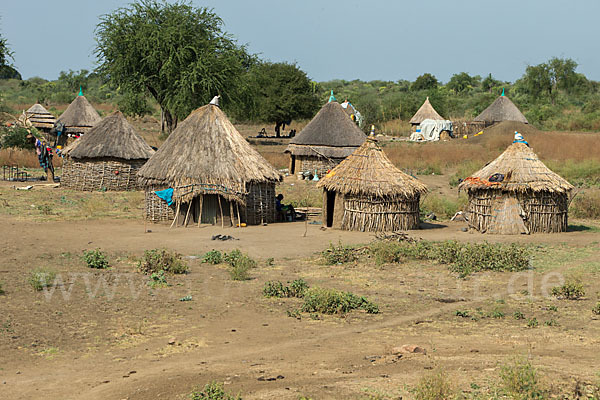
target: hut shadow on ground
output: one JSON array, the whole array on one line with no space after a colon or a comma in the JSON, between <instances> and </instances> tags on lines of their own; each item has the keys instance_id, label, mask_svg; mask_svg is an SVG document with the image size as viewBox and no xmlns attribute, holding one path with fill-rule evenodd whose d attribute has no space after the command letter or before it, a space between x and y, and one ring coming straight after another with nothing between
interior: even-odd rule
<instances>
[{"instance_id":1,"label":"hut shadow on ground","mask_svg":"<svg viewBox=\"0 0 600 400\"><path fill-rule=\"evenodd\" d=\"M578 225L568 225L567 230L567 232L576 232L587 231L591 232L599 230L600 229L593 226L591 226L580 224L576 224Z\"/></svg>"},{"instance_id":2,"label":"hut shadow on ground","mask_svg":"<svg viewBox=\"0 0 600 400\"><path fill-rule=\"evenodd\" d=\"M421 222L419 225L419 229L424 230L433 229L437 229L446 228L449 226L447 225L436 223L436 224L428 222Z\"/></svg>"}]
</instances>

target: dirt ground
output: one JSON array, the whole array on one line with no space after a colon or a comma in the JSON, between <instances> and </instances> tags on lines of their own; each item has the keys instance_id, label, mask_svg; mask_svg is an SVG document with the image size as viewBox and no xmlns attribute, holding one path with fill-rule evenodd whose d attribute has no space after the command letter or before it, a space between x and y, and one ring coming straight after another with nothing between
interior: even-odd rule
<instances>
[{"instance_id":1,"label":"dirt ground","mask_svg":"<svg viewBox=\"0 0 600 400\"><path fill-rule=\"evenodd\" d=\"M83 220L68 220L60 210L51 215L0 214L0 281L5 292L0 298L0 399L184 399L194 387L214 380L225 383L226 390L242 394L244 399L298 399L303 396L314 399L375 399L412 398L410 390L423 376L440 367L449 374L454 386L468 394L494 385L501 365L514 356L527 356L540 371L546 384L572 392L577 382L594 383L600 368L600 318L591 312L600 292L600 232L598 221L571 221L571 231L563 234L520 236L488 236L463 232L464 222L431 223L409 235L429 240L520 242L533 248L532 270L524 273L480 273L461 280L445 266L425 261L378 266L369 261L331 266L323 265L318 256L330 243L361 244L374 240L371 234L323 230L319 224L299 222L242 228L224 228L211 226L169 229L168 225L143 224L142 218L116 214ZM381 312L374 315L354 311L344 317L302 314L299 318L287 314L300 306L298 299L266 299L261 292L266 280L289 281L304 278L312 286L336 288L363 295L379 305ZM163 247L182 253L190 267L190 274L168 277L169 287L151 289L147 277L136 271L136 260L145 250ZM203 264L198 256L212 249L224 250L241 249L259 262L249 281L231 281L226 265ZM585 283L586 297L577 301L558 300L546 294L548 288L573 275ZM57 285L47 291L35 292L27 281L30 271L39 267L53 268L58 274ZM112 267L107 270L89 270L80 258L83 250L100 248L108 254ZM12 185L0 185L0 202L27 204L35 189L11 198ZM428 354L392 355L392 348L406 344L423 346ZM114 202L130 214L141 215L129 199ZM35 201L52 196L63 189L40 188ZM214 234L231 234L236 240L222 242L210 240ZM457 317L456 310L467 310L482 317L475 319ZM431 189L445 191L443 183L435 189L435 178L428 178ZM72 201L72 192L66 191L57 198ZM540 323L538 327L526 326L533 317ZM524 321L513 317L515 311L525 315ZM500 311L505 316L494 318L489 314ZM191 295L191 301L179 300Z\"/></svg>"}]
</instances>

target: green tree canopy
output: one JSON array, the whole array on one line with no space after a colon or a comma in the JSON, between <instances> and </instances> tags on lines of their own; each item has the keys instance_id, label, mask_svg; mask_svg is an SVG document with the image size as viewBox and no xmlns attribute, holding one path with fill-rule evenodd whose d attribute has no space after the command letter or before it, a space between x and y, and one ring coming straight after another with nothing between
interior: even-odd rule
<instances>
[{"instance_id":1,"label":"green tree canopy","mask_svg":"<svg viewBox=\"0 0 600 400\"><path fill-rule=\"evenodd\" d=\"M426 73L416 78L415 82L412 84L411 88L413 91L424 90L437 89L438 85L438 81L436 77L430 73Z\"/></svg>"},{"instance_id":2,"label":"green tree canopy","mask_svg":"<svg viewBox=\"0 0 600 400\"><path fill-rule=\"evenodd\" d=\"M490 73L482 80L481 85L482 89L491 93L493 89L494 88L500 86L502 82L493 78L492 74Z\"/></svg>"},{"instance_id":3,"label":"green tree canopy","mask_svg":"<svg viewBox=\"0 0 600 400\"><path fill-rule=\"evenodd\" d=\"M21 80L21 75L9 62L10 58L14 60L12 51L9 49L7 41L0 32L0 79L16 79Z\"/></svg>"},{"instance_id":4,"label":"green tree canopy","mask_svg":"<svg viewBox=\"0 0 600 400\"><path fill-rule=\"evenodd\" d=\"M470 90L474 87L478 85L479 82L478 77L471 77L467 72L460 72L462 73L454 74L449 81L446 86L449 90L450 89L456 93L461 93L466 92Z\"/></svg>"},{"instance_id":5,"label":"green tree canopy","mask_svg":"<svg viewBox=\"0 0 600 400\"><path fill-rule=\"evenodd\" d=\"M554 57L547 62L536 65L527 67L525 73L520 82L526 93L535 98L539 97L546 94L554 105L557 94L561 91L570 94L587 90L589 86L588 80L582 75L575 72L578 65L573 59L563 59Z\"/></svg>"},{"instance_id":6,"label":"green tree canopy","mask_svg":"<svg viewBox=\"0 0 600 400\"><path fill-rule=\"evenodd\" d=\"M279 135L279 127L283 124L299 118L311 118L318 109L318 99L314 92L312 83L305 73L296 64L282 63L260 62L252 67L247 76L249 97L251 97L251 109L242 117L275 123L275 130Z\"/></svg>"},{"instance_id":7,"label":"green tree canopy","mask_svg":"<svg viewBox=\"0 0 600 400\"><path fill-rule=\"evenodd\" d=\"M235 96L241 85L241 77L253 61L243 46L238 46L231 36L222 31L223 22L213 11L206 8L196 8L186 3L170 3L153 0L140 0L103 16L96 29L96 54L100 63L98 71L106 75L124 93L151 94L162 108L168 133L176 127L178 119L184 118L194 109L209 102L214 95L220 94L225 103Z\"/></svg>"}]
</instances>

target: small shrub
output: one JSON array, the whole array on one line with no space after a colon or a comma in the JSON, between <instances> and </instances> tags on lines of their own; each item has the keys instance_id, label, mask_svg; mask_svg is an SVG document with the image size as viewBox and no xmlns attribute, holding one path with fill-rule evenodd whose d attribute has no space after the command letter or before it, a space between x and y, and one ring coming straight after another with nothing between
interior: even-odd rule
<instances>
[{"instance_id":1,"label":"small shrub","mask_svg":"<svg viewBox=\"0 0 600 400\"><path fill-rule=\"evenodd\" d=\"M549 306L546 308L550 311L557 312L558 310L558 308L556 306L552 305L550 306Z\"/></svg>"},{"instance_id":2,"label":"small shrub","mask_svg":"<svg viewBox=\"0 0 600 400\"><path fill-rule=\"evenodd\" d=\"M519 311L515 311L513 314L514 319L518 320L522 320L525 319L525 315L521 312Z\"/></svg>"},{"instance_id":3,"label":"small shrub","mask_svg":"<svg viewBox=\"0 0 600 400\"><path fill-rule=\"evenodd\" d=\"M182 260L182 256L178 253L172 252L166 249L154 249L150 250L145 250L143 260L138 262L138 269L145 274L150 274L162 271L175 274L183 274L188 272L189 268L186 263Z\"/></svg>"},{"instance_id":4,"label":"small shrub","mask_svg":"<svg viewBox=\"0 0 600 400\"><path fill-rule=\"evenodd\" d=\"M592 309L592 313L596 315L600 315L600 302L598 302ZM0 288L0 293L2 293L1 290L1 285Z\"/></svg>"},{"instance_id":5,"label":"small shrub","mask_svg":"<svg viewBox=\"0 0 600 400\"><path fill-rule=\"evenodd\" d=\"M83 255L83 259L86 264L89 268L101 269L105 269L109 267L109 263L107 258L105 254L99 249L89 250L84 251Z\"/></svg>"},{"instance_id":6,"label":"small shrub","mask_svg":"<svg viewBox=\"0 0 600 400\"><path fill-rule=\"evenodd\" d=\"M527 323L527 327L532 328L538 327L539 325L539 324L538 320L534 317L534 318L529 319Z\"/></svg>"},{"instance_id":7,"label":"small shrub","mask_svg":"<svg viewBox=\"0 0 600 400\"><path fill-rule=\"evenodd\" d=\"M207 263L215 265L219 264L223 262L223 256L221 252L213 249L204 254L202 261L203 263Z\"/></svg>"},{"instance_id":8,"label":"small shrub","mask_svg":"<svg viewBox=\"0 0 600 400\"><path fill-rule=\"evenodd\" d=\"M379 312L379 308L376 304L371 302L364 297L360 297L348 292L339 291L334 289L327 289L316 287L307 290L304 296L304 303L302 307L302 312L317 312L325 314L345 314L355 309L363 309L368 313L375 314Z\"/></svg>"},{"instance_id":9,"label":"small shrub","mask_svg":"<svg viewBox=\"0 0 600 400\"><path fill-rule=\"evenodd\" d=\"M239 395L234 396L228 393L224 389L224 385L220 383L214 381L205 385L202 389L196 387L192 392L189 397L193 400L243 400Z\"/></svg>"},{"instance_id":10,"label":"small shrub","mask_svg":"<svg viewBox=\"0 0 600 400\"><path fill-rule=\"evenodd\" d=\"M286 312L288 317L296 318L297 319L301 319L301 314L299 309L293 309L291 310L287 310Z\"/></svg>"},{"instance_id":11,"label":"small shrub","mask_svg":"<svg viewBox=\"0 0 600 400\"><path fill-rule=\"evenodd\" d=\"M491 317L497 319L503 318L505 317L505 313L499 309L497 308L490 313L490 315Z\"/></svg>"},{"instance_id":12,"label":"small shrub","mask_svg":"<svg viewBox=\"0 0 600 400\"><path fill-rule=\"evenodd\" d=\"M165 287L167 286L167 282L164 270L160 270L156 272L153 272L150 276L149 286L153 288L160 287Z\"/></svg>"},{"instance_id":13,"label":"small shrub","mask_svg":"<svg viewBox=\"0 0 600 400\"><path fill-rule=\"evenodd\" d=\"M417 400L435 400L450 399L454 397L455 393L449 378L441 369L431 374L423 376L419 381L414 390L415 398Z\"/></svg>"},{"instance_id":14,"label":"small shrub","mask_svg":"<svg viewBox=\"0 0 600 400\"><path fill-rule=\"evenodd\" d=\"M6 294L5 293L5 292L3 288L3 282L0 281L0 295Z\"/></svg>"},{"instance_id":15,"label":"small shrub","mask_svg":"<svg viewBox=\"0 0 600 400\"><path fill-rule=\"evenodd\" d=\"M306 292L309 288L309 286L304 280L300 278L293 281L292 282L289 287L289 297L296 297L300 298L304 297L304 296Z\"/></svg>"},{"instance_id":16,"label":"small shrub","mask_svg":"<svg viewBox=\"0 0 600 400\"><path fill-rule=\"evenodd\" d=\"M302 279L297 279L292 282L291 285L288 281L289 286L283 285L283 283L279 281L270 281L266 282L263 288L263 295L266 297L275 297L279 298L288 297L293 297L302 298L309 287L307 283Z\"/></svg>"},{"instance_id":17,"label":"small shrub","mask_svg":"<svg viewBox=\"0 0 600 400\"><path fill-rule=\"evenodd\" d=\"M39 268L30 272L28 281L35 291L40 291L46 288L52 286L56 277L56 272L49 269Z\"/></svg>"},{"instance_id":18,"label":"small shrub","mask_svg":"<svg viewBox=\"0 0 600 400\"><path fill-rule=\"evenodd\" d=\"M575 300L579 299L585 295L585 291L583 285L579 283L573 281L569 281L562 285L552 288L552 295L560 299Z\"/></svg>"},{"instance_id":19,"label":"small shrub","mask_svg":"<svg viewBox=\"0 0 600 400\"><path fill-rule=\"evenodd\" d=\"M545 393L540 384L537 372L530 362L524 358L515 358L510 362L502 366L500 371L501 389L515 399L545 399Z\"/></svg>"},{"instance_id":20,"label":"small shrub","mask_svg":"<svg viewBox=\"0 0 600 400\"><path fill-rule=\"evenodd\" d=\"M454 314L456 316L464 318L469 318L470 316L470 314L468 310L456 310Z\"/></svg>"},{"instance_id":21,"label":"small shrub","mask_svg":"<svg viewBox=\"0 0 600 400\"><path fill-rule=\"evenodd\" d=\"M223 258L230 266L230 275L233 280L242 281L249 279L249 270L256 267L257 265L256 261L251 258L237 249L229 253L225 253Z\"/></svg>"},{"instance_id":22,"label":"small shrub","mask_svg":"<svg viewBox=\"0 0 600 400\"><path fill-rule=\"evenodd\" d=\"M551 319L544 322L545 327L546 326L559 326L558 322L554 319Z\"/></svg>"},{"instance_id":23,"label":"small shrub","mask_svg":"<svg viewBox=\"0 0 600 400\"><path fill-rule=\"evenodd\" d=\"M376 264L380 265L392 263L398 263L403 261L404 257L402 256L399 243L386 241L379 241L374 243L369 246L369 251L371 255L374 259Z\"/></svg>"},{"instance_id":24,"label":"small shrub","mask_svg":"<svg viewBox=\"0 0 600 400\"><path fill-rule=\"evenodd\" d=\"M281 281L269 281L267 282L266 282L263 288L263 295L266 297L278 297L276 298L287 297L285 294L285 288Z\"/></svg>"},{"instance_id":25,"label":"small shrub","mask_svg":"<svg viewBox=\"0 0 600 400\"><path fill-rule=\"evenodd\" d=\"M354 248L350 246L343 245L340 241L336 247L331 242L329 247L321 253L324 260L327 265L333 265L342 264L355 261L357 258Z\"/></svg>"}]
</instances>

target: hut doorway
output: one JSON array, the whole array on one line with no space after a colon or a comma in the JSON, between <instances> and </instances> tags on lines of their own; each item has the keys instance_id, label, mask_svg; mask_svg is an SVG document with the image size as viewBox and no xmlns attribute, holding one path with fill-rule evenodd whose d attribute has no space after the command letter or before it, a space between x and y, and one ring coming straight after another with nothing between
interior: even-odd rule
<instances>
[{"instance_id":1,"label":"hut doorway","mask_svg":"<svg viewBox=\"0 0 600 400\"><path fill-rule=\"evenodd\" d=\"M295 155L291 155L290 164L290 175L296 174L295 173L295 164L296 159Z\"/></svg>"},{"instance_id":2,"label":"hut doorway","mask_svg":"<svg viewBox=\"0 0 600 400\"><path fill-rule=\"evenodd\" d=\"M336 196L336 192L334 191L326 191L326 227L332 227L333 225L335 205Z\"/></svg>"}]
</instances>

